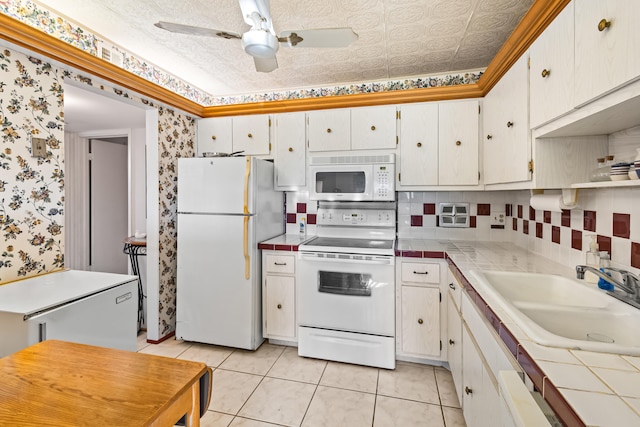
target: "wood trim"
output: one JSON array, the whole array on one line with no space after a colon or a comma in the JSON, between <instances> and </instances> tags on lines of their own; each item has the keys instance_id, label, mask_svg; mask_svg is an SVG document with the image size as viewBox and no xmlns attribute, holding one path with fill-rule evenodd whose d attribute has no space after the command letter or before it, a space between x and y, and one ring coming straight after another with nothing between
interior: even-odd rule
<instances>
[{"instance_id":1,"label":"wood trim","mask_svg":"<svg viewBox=\"0 0 640 427\"><path fill-rule=\"evenodd\" d=\"M0 13L0 37L16 45L51 59L70 66L80 71L105 80L144 96L195 115L201 116L202 106L175 93L159 86L121 68L99 58L28 25L6 15Z\"/></svg>"},{"instance_id":2,"label":"wood trim","mask_svg":"<svg viewBox=\"0 0 640 427\"><path fill-rule=\"evenodd\" d=\"M517 60L522 56L535 40L571 0L536 0L529 10L490 63L478 83L484 97Z\"/></svg>"},{"instance_id":3,"label":"wood trim","mask_svg":"<svg viewBox=\"0 0 640 427\"><path fill-rule=\"evenodd\" d=\"M462 85L373 93L335 96L203 107L196 103L81 50L41 31L6 15L0 13L0 37L14 44L102 79L193 115L201 117L213 117L258 114L267 114L337 108L348 108L366 106L408 103L484 97L567 4L571 0L536 0L529 10L491 62L477 84Z\"/></svg>"},{"instance_id":4,"label":"wood trim","mask_svg":"<svg viewBox=\"0 0 640 427\"><path fill-rule=\"evenodd\" d=\"M477 84L470 84L466 85L447 86L439 87L415 89L411 90L335 96L255 103L237 104L204 107L202 117L210 117L291 112L338 108L347 108L380 105L433 101L474 98L482 97L482 93Z\"/></svg>"}]
</instances>

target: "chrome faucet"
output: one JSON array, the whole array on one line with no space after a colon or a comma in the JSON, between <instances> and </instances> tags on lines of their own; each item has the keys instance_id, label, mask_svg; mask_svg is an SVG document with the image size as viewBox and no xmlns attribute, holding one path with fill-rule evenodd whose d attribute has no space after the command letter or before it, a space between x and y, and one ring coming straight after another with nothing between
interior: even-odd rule
<instances>
[{"instance_id":1,"label":"chrome faucet","mask_svg":"<svg viewBox=\"0 0 640 427\"><path fill-rule=\"evenodd\" d=\"M578 279L584 279L584 275L586 271L590 272L609 283L625 292L627 295L622 295L613 291L608 291L611 295L637 308L640 308L640 278L626 270L610 267L604 267L605 272L603 272L596 268L584 265L576 265L576 275ZM605 273L606 271L614 272L620 274L623 280L621 281Z\"/></svg>"}]
</instances>

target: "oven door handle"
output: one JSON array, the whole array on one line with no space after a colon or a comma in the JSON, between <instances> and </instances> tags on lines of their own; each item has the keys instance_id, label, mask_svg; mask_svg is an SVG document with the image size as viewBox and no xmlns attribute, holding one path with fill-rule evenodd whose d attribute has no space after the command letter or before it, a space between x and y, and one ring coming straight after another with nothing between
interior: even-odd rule
<instances>
[{"instance_id":1,"label":"oven door handle","mask_svg":"<svg viewBox=\"0 0 640 427\"><path fill-rule=\"evenodd\" d=\"M354 264L377 265L393 265L393 257L378 257L375 259L366 259L334 258L330 258L318 257L313 254L300 253L301 260L314 262L325 263L345 263Z\"/></svg>"}]
</instances>

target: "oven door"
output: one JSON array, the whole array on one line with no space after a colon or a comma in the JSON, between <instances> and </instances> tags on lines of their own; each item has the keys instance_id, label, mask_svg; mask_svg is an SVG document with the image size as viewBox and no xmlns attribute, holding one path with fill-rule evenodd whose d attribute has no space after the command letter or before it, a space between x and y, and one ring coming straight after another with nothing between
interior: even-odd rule
<instances>
[{"instance_id":1,"label":"oven door","mask_svg":"<svg viewBox=\"0 0 640 427\"><path fill-rule=\"evenodd\" d=\"M395 326L395 305L394 256L363 255L335 253L300 252L298 266L300 273L300 283L298 287L298 305L299 325L303 326L386 336L394 336Z\"/></svg>"}]
</instances>

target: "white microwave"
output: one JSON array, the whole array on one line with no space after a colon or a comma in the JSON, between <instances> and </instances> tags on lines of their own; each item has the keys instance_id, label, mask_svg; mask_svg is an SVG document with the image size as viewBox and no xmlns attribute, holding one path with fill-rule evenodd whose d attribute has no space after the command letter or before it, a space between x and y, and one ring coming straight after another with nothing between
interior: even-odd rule
<instances>
[{"instance_id":1,"label":"white microwave","mask_svg":"<svg viewBox=\"0 0 640 427\"><path fill-rule=\"evenodd\" d=\"M395 154L387 155L337 156L311 157L309 161L309 200L334 201L395 201Z\"/></svg>"}]
</instances>

